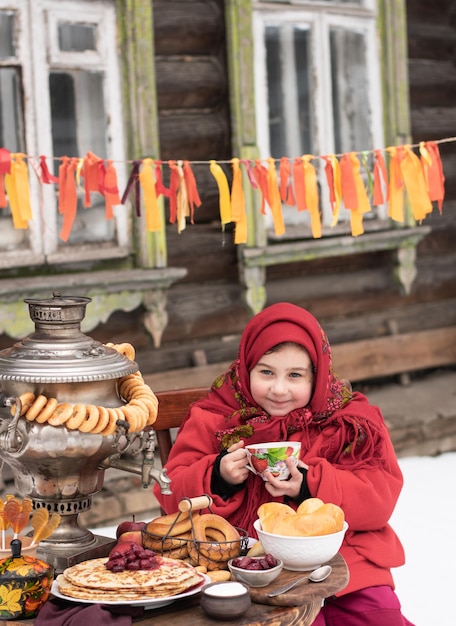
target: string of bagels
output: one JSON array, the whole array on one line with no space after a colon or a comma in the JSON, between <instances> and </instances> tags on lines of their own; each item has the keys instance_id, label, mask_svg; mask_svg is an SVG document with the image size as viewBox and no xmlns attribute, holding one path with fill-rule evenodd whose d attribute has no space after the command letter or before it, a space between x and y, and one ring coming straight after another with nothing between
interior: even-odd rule
<instances>
[{"instance_id":1,"label":"string of bagels","mask_svg":"<svg viewBox=\"0 0 456 626\"><path fill-rule=\"evenodd\" d=\"M129 432L141 432L146 426L150 426L156 421L158 410L158 400L149 386L145 383L141 373L138 371L118 379L117 386L119 396L124 399L126 403L117 407L107 407L91 404L63 402L59 403L55 397L48 397L42 393L37 395L30 391L22 393L19 397L21 404L20 416L31 422L42 424L46 423L52 426L64 426L70 430L77 430L84 433L99 434L105 436L113 435L117 428L119 420L127 422ZM112 348L130 360L135 360L135 349L130 343L115 344L107 342L106 347ZM11 414L16 415L16 403L11 406Z\"/></svg>"}]
</instances>

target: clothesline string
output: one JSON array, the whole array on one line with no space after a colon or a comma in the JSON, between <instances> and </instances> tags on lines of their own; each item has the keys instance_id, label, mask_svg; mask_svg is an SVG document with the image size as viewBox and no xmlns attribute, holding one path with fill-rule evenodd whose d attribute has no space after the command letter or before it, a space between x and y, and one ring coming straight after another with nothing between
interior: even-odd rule
<instances>
[{"instance_id":1,"label":"clothesline string","mask_svg":"<svg viewBox=\"0 0 456 626\"><path fill-rule=\"evenodd\" d=\"M338 158L343 157L345 153L336 153L329 155L310 155L311 160L321 159L323 160L330 156ZM456 136L445 138L432 141L436 144L442 144L454 142L456 141ZM191 165L208 165L212 160L186 160ZM358 155L365 155L374 154L378 149L368 149L370 150L350 151ZM113 163L119 163L134 164L138 159L119 160L109 159ZM232 163L232 159L214 159L217 163L230 165ZM395 147L406 145L413 149L414 148L419 148L421 142L416 143L402 144ZM61 161L63 157L45 157L52 161ZM31 155L24 155L24 159L37 159L38 157ZM273 158L274 163L279 163L281 159L279 158ZM157 159L153 159L156 161L160 161L165 165L168 161ZM302 155L295 157L289 157L290 161L296 158L300 159ZM389 147L379 149L383 152L387 152ZM172 161L178 162L183 159L173 159ZM79 159L84 157L69 157L72 158ZM248 161L253 161L256 159L245 159Z\"/></svg>"}]
</instances>

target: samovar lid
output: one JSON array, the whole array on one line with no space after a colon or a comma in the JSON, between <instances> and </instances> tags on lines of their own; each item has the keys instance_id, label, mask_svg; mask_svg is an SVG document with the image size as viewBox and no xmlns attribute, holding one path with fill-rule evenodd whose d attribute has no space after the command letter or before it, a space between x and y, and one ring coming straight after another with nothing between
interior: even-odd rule
<instances>
[{"instance_id":1,"label":"samovar lid","mask_svg":"<svg viewBox=\"0 0 456 626\"><path fill-rule=\"evenodd\" d=\"M63 296L59 293L54 293L52 298L44 299L29 299L23 300L28 304L30 316L35 325L35 332L7 349L0 351L0 380L40 383L86 382L119 378L138 371L138 365L110 347L104 345L81 332L80 325L85 316L86 307L92 298L85 297Z\"/></svg>"}]
</instances>

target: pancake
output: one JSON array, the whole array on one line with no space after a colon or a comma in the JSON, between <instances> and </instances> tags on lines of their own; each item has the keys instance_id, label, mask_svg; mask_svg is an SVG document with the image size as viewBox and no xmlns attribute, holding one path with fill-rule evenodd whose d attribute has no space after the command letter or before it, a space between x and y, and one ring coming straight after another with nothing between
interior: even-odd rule
<instances>
[{"instance_id":1,"label":"pancake","mask_svg":"<svg viewBox=\"0 0 456 626\"><path fill-rule=\"evenodd\" d=\"M94 559L82 562L65 569L56 579L61 594L76 598L97 601L114 601L119 602L138 599L167 597L181 593L200 583L204 578L192 566L182 561L161 556L157 556L157 568L144 570L113 572L105 567L108 558Z\"/></svg>"}]
</instances>

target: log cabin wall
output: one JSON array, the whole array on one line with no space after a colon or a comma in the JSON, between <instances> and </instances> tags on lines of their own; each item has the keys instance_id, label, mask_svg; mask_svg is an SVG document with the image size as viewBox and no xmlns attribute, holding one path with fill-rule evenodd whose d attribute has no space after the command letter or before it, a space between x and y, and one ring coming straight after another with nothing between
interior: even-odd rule
<instances>
[{"instance_id":1,"label":"log cabin wall","mask_svg":"<svg viewBox=\"0 0 456 626\"><path fill-rule=\"evenodd\" d=\"M417 259L418 274L410 295L402 294L392 275L393 253L386 251L276 266L267 269L268 304L282 300L289 300L307 308L320 319L333 344L346 344L385 337L392 333L407 334L456 327L456 237L456 143L440 144L446 180L446 195L442 216L436 211L425 221L433 230L419 245ZM143 373L151 375L189 367L202 360L215 364L235 358L239 336L249 317L238 275L237 253L230 228L222 233L218 213L218 190L206 164L193 166L203 204L195 213L195 222L179 235L175 225L167 225L168 265L187 268L189 274L170 288L168 298L169 322L158 350L141 323L142 309L130 313L118 312L89 334L102 341L131 342L136 346L138 362ZM226 38L223 0L153 0L160 143L162 159L228 160L233 156L231 148L228 74L225 50ZM408 0L407 5L412 142L455 136L456 40L454 2L429 3L425 0ZM2 336L2 348L11 345L11 339Z\"/></svg>"},{"instance_id":2,"label":"log cabin wall","mask_svg":"<svg viewBox=\"0 0 456 626\"><path fill-rule=\"evenodd\" d=\"M290 300L307 308L320 319L334 345L386 337L392 333L405 334L456 326L455 228L456 178L454 163L456 143L440 145L446 179L446 197L442 216L436 210L426 221L433 231L419 244L417 258L418 274L410 294L404 296L392 275L394 252L380 252L271 267L267 271L268 303ZM234 359L239 336L249 316L238 277L237 257L230 230L222 234L218 217L218 193L208 169L206 165L194 168L203 205L196 212L195 223L178 236L175 226L168 226L169 264L188 268L188 276L173 286L168 295L169 325L165 331L161 348L154 350L148 337L141 332L139 317L121 314L112 317L109 328L100 329L100 335L115 334L118 340L133 340L138 350L138 360L144 373L158 374L192 366L202 351L209 364ZM193 160L228 159L232 157L230 146L227 69L225 55L224 7L222 1L154 0L156 60L162 158L185 158ZM455 134L454 91L456 87L454 2L432 3L414 0L407 2L412 142L450 137Z\"/></svg>"}]
</instances>

